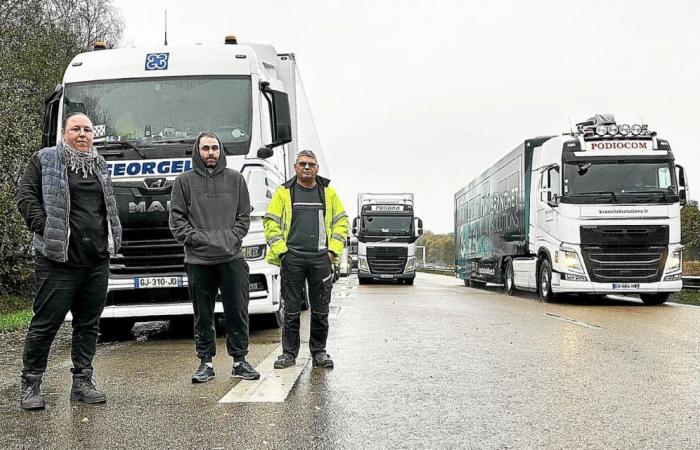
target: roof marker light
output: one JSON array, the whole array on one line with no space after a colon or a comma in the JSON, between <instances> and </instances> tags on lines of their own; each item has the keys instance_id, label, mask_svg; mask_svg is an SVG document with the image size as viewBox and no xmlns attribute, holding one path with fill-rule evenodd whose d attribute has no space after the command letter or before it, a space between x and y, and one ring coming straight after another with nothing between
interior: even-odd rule
<instances>
[{"instance_id":1,"label":"roof marker light","mask_svg":"<svg viewBox=\"0 0 700 450\"><path fill-rule=\"evenodd\" d=\"M608 128L604 125L598 125L596 128L596 134L600 136L604 136L608 132Z\"/></svg>"},{"instance_id":2,"label":"roof marker light","mask_svg":"<svg viewBox=\"0 0 700 450\"><path fill-rule=\"evenodd\" d=\"M624 136L628 135L630 132L630 126L626 124L624 124L619 126L619 133Z\"/></svg>"},{"instance_id":3,"label":"roof marker light","mask_svg":"<svg viewBox=\"0 0 700 450\"><path fill-rule=\"evenodd\" d=\"M608 126L608 131L610 135L614 135L618 134L619 129L617 125L613 124L609 125Z\"/></svg>"},{"instance_id":4,"label":"roof marker light","mask_svg":"<svg viewBox=\"0 0 700 450\"><path fill-rule=\"evenodd\" d=\"M642 127L638 124L633 124L631 127L631 131L632 135L636 136L640 134L642 130Z\"/></svg>"}]
</instances>

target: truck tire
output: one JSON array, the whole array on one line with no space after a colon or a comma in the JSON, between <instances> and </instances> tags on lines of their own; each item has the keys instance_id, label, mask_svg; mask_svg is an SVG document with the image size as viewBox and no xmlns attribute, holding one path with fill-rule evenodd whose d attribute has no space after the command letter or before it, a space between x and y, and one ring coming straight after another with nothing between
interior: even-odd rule
<instances>
[{"instance_id":1,"label":"truck tire","mask_svg":"<svg viewBox=\"0 0 700 450\"><path fill-rule=\"evenodd\" d=\"M135 323L135 319L125 318L108 318L99 320L99 325L100 341L107 341L124 340L130 338L132 329Z\"/></svg>"},{"instance_id":2,"label":"truck tire","mask_svg":"<svg viewBox=\"0 0 700 450\"><path fill-rule=\"evenodd\" d=\"M504 290L505 294L510 296L515 293L514 274L513 264L511 258L507 258L506 261L503 278L504 282Z\"/></svg>"},{"instance_id":3,"label":"truck tire","mask_svg":"<svg viewBox=\"0 0 700 450\"><path fill-rule=\"evenodd\" d=\"M406 285L413 285L414 283L414 278L409 278L411 279L405 279L403 280Z\"/></svg>"},{"instance_id":4,"label":"truck tire","mask_svg":"<svg viewBox=\"0 0 700 450\"><path fill-rule=\"evenodd\" d=\"M655 293L651 294L640 294L641 299L645 305L660 305L666 302L670 298L670 293Z\"/></svg>"},{"instance_id":5,"label":"truck tire","mask_svg":"<svg viewBox=\"0 0 700 450\"><path fill-rule=\"evenodd\" d=\"M538 294L541 301L545 303L551 303L556 300L556 296L552 290L551 284L552 276L552 272L551 265L548 259L544 258L540 264L538 272Z\"/></svg>"},{"instance_id":6,"label":"truck tire","mask_svg":"<svg viewBox=\"0 0 700 450\"><path fill-rule=\"evenodd\" d=\"M371 280L367 278L358 278L359 284L362 285L369 284Z\"/></svg>"}]
</instances>

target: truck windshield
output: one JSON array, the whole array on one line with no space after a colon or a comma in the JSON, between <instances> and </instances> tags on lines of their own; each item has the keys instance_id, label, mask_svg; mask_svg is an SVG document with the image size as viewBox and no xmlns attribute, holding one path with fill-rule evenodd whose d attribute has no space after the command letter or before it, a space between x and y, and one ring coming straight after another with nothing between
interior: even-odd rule
<instances>
[{"instance_id":1,"label":"truck windshield","mask_svg":"<svg viewBox=\"0 0 700 450\"><path fill-rule=\"evenodd\" d=\"M623 161L599 163L578 161L565 164L562 202L579 203L670 203L678 200L676 179L673 165L671 161L657 162Z\"/></svg>"},{"instance_id":2,"label":"truck windshield","mask_svg":"<svg viewBox=\"0 0 700 450\"><path fill-rule=\"evenodd\" d=\"M366 235L377 236L411 236L412 216L399 216L395 215L391 216L385 215L373 215L371 216L363 216L363 230Z\"/></svg>"},{"instance_id":3,"label":"truck windshield","mask_svg":"<svg viewBox=\"0 0 700 450\"><path fill-rule=\"evenodd\" d=\"M207 77L156 78L127 80L113 80L70 84L66 84L63 106L64 117L73 112L85 112L93 122L95 144L119 143L134 147L147 154L148 150L167 144L183 143L190 146L201 131L212 131L218 135L228 154L247 154L250 146L251 112L251 80L245 77Z\"/></svg>"}]
</instances>

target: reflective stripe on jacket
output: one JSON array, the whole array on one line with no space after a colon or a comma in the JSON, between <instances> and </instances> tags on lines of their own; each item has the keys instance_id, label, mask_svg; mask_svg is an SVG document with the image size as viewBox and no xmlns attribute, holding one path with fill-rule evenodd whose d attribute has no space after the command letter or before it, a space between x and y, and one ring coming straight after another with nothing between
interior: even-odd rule
<instances>
[{"instance_id":1,"label":"reflective stripe on jacket","mask_svg":"<svg viewBox=\"0 0 700 450\"><path fill-rule=\"evenodd\" d=\"M269 247L266 258L267 262L276 265L280 265L280 256L287 252L286 244L292 221L292 212L291 189L296 181L296 175L277 189L268 207L264 220L264 230L265 238ZM329 181L322 177L316 176L322 192L321 197L323 202L326 233L328 241L328 249L335 254L334 263L337 264L344 247L349 231L349 223L348 216L340 199L333 188L328 187Z\"/></svg>"}]
</instances>

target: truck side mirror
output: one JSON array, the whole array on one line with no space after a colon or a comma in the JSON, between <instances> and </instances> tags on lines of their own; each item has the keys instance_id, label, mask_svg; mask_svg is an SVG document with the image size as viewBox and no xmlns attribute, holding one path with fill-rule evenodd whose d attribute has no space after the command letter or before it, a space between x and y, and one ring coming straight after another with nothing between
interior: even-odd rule
<instances>
[{"instance_id":1,"label":"truck side mirror","mask_svg":"<svg viewBox=\"0 0 700 450\"><path fill-rule=\"evenodd\" d=\"M57 128L59 120L58 111L60 105L60 101L63 91L63 86L58 83L50 95L46 98L44 103L45 107L42 140L42 147L50 147L56 145L57 135Z\"/></svg>"},{"instance_id":2,"label":"truck side mirror","mask_svg":"<svg viewBox=\"0 0 700 450\"><path fill-rule=\"evenodd\" d=\"M265 146L258 148L257 154L257 158L264 159L270 158L274 153L273 149L266 146Z\"/></svg>"},{"instance_id":3,"label":"truck side mirror","mask_svg":"<svg viewBox=\"0 0 700 450\"><path fill-rule=\"evenodd\" d=\"M551 207L557 207L559 204L559 196L551 191L547 190L547 204Z\"/></svg>"},{"instance_id":4,"label":"truck side mirror","mask_svg":"<svg viewBox=\"0 0 700 450\"><path fill-rule=\"evenodd\" d=\"M680 206L685 206L687 203L687 193L686 189L681 189L679 192L679 200Z\"/></svg>"},{"instance_id":5,"label":"truck side mirror","mask_svg":"<svg viewBox=\"0 0 700 450\"><path fill-rule=\"evenodd\" d=\"M687 201L687 192L688 186L686 185L686 181L685 172L683 166L676 165L679 189L678 193L679 197L679 202L681 206L686 205Z\"/></svg>"},{"instance_id":6,"label":"truck side mirror","mask_svg":"<svg viewBox=\"0 0 700 450\"><path fill-rule=\"evenodd\" d=\"M353 220L352 231L353 235L357 236L357 231L359 219L359 217L355 217Z\"/></svg>"},{"instance_id":7,"label":"truck side mirror","mask_svg":"<svg viewBox=\"0 0 700 450\"><path fill-rule=\"evenodd\" d=\"M273 138L273 142L265 146L272 148L288 143L292 141L292 126L289 99L287 93L271 89L268 82L260 82L260 89L267 101L271 120Z\"/></svg>"},{"instance_id":8,"label":"truck side mirror","mask_svg":"<svg viewBox=\"0 0 700 450\"><path fill-rule=\"evenodd\" d=\"M423 223L421 219L420 218L416 218L417 225L416 228L416 237L420 237L423 233Z\"/></svg>"}]
</instances>

